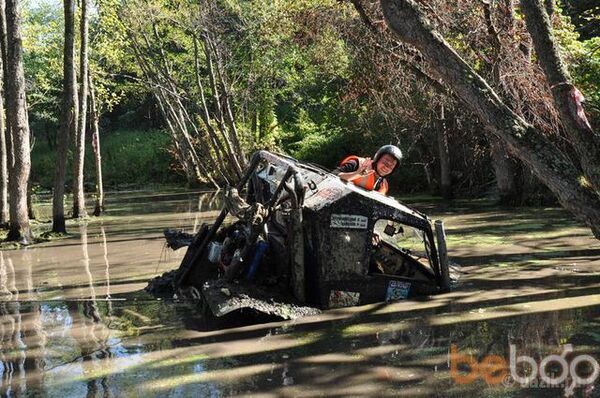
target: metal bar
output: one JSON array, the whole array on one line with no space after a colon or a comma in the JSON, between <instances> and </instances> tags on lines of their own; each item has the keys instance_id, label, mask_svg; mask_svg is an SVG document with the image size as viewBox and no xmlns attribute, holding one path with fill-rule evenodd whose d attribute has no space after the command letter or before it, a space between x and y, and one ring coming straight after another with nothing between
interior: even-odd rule
<instances>
[{"instance_id":1,"label":"metal bar","mask_svg":"<svg viewBox=\"0 0 600 398\"><path fill-rule=\"evenodd\" d=\"M267 206L267 215L258 226L253 227L252 233L247 242L242 253L241 253L238 261L229 265L225 271L225 276L227 280L233 279L237 274L253 247L253 246L261 232L263 227L273 214L273 208L277 203L279 196L285 187L287 181L290 177L298 175L298 170L292 165L290 165L276 189Z\"/></svg>"},{"instance_id":2,"label":"metal bar","mask_svg":"<svg viewBox=\"0 0 600 398\"><path fill-rule=\"evenodd\" d=\"M438 251L440 271L442 283L441 287L445 290L448 290L450 286L449 267L449 262L447 249L446 242L446 237L445 233L444 224L442 220L435 220L435 230L436 234Z\"/></svg>"},{"instance_id":3,"label":"metal bar","mask_svg":"<svg viewBox=\"0 0 600 398\"><path fill-rule=\"evenodd\" d=\"M180 267L179 276L177 282L177 286L181 286L195 263L199 260L207 245L213 238L218 229L225 219L228 213L227 207L225 206L215 221L197 249L190 261ZM236 187L240 191L241 191L256 168L262 157L263 151L258 151L253 156L251 162Z\"/></svg>"}]
</instances>

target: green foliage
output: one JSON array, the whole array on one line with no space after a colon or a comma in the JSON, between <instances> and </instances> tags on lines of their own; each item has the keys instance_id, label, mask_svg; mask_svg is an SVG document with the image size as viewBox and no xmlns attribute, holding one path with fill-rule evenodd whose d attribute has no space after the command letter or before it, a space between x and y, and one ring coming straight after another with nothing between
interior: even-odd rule
<instances>
[{"instance_id":1,"label":"green foliage","mask_svg":"<svg viewBox=\"0 0 600 398\"><path fill-rule=\"evenodd\" d=\"M576 83L583 93L586 98L586 110L591 113L591 117L597 128L600 123L600 37L596 37L582 43L582 47L579 57L572 70Z\"/></svg>"},{"instance_id":2,"label":"green foliage","mask_svg":"<svg viewBox=\"0 0 600 398\"><path fill-rule=\"evenodd\" d=\"M273 142L284 150L299 158L333 167L343 155L343 149L338 146L344 139L343 131L349 128L340 99L344 92L349 77L350 53L344 40L329 19L339 18L342 8L336 1L306 1L292 2L256 0L242 5L246 24L249 28L246 41L251 42L252 55L248 57L248 48L243 48L248 62L245 67L252 80L252 96L250 104L252 111L258 113L258 121L254 137L256 147L270 146L268 142Z\"/></svg>"},{"instance_id":3,"label":"green foliage","mask_svg":"<svg viewBox=\"0 0 600 398\"><path fill-rule=\"evenodd\" d=\"M103 171L107 185L124 184L137 184L178 182L179 178L171 169L170 165L172 160L167 152L171 144L170 136L161 131L117 131L103 136L102 153L104 166ZM89 150L86 154L87 175L93 176L93 155Z\"/></svg>"},{"instance_id":4,"label":"green foliage","mask_svg":"<svg viewBox=\"0 0 600 398\"><path fill-rule=\"evenodd\" d=\"M55 131L58 126L62 79L62 44L64 33L64 27L61 3L45 2L36 2L34 7L27 8L24 14L24 31L23 35L24 57L24 67L26 76L29 113L33 131L44 131L50 140L54 141Z\"/></svg>"},{"instance_id":5,"label":"green foliage","mask_svg":"<svg viewBox=\"0 0 600 398\"><path fill-rule=\"evenodd\" d=\"M63 7L62 2L49 0L28 3L24 13L24 65L27 83L27 91L30 121L34 135L43 136L50 145L54 143L59 123L62 100L64 25ZM132 54L126 51L124 36L117 28L114 1L102 0L97 3L90 16L90 72L94 83L97 105L101 113L109 112L127 97L130 110L140 105L140 101L134 99L144 99L148 89L126 76L136 75L137 67ZM80 36L76 31L76 42Z\"/></svg>"},{"instance_id":6,"label":"green foliage","mask_svg":"<svg viewBox=\"0 0 600 398\"><path fill-rule=\"evenodd\" d=\"M582 92L586 99L585 108L594 123L595 120L597 127L600 120L600 37L595 37L582 41L574 26L571 22L570 18L560 14L561 18L556 22L554 32L563 50L563 53L570 72L577 86Z\"/></svg>"},{"instance_id":7,"label":"green foliage","mask_svg":"<svg viewBox=\"0 0 600 398\"><path fill-rule=\"evenodd\" d=\"M114 131L101 135L101 147L103 162L103 177L105 186L112 188L126 185L139 186L154 184L180 183L185 180L170 167L173 160L169 153L171 142L170 137L162 131ZM54 175L55 153L44 142L34 147L32 154L32 182L48 189L52 187ZM93 153L89 144L85 160L85 182L89 190L93 189L95 182L95 162ZM72 173L67 174L67 187L72 185ZM71 170L70 165L66 170Z\"/></svg>"},{"instance_id":8,"label":"green foliage","mask_svg":"<svg viewBox=\"0 0 600 398\"><path fill-rule=\"evenodd\" d=\"M153 95L155 88L144 81L143 62L152 64L154 70L169 69L169 79L162 79L190 111L191 119L198 120L197 108L200 103L194 59L194 34L199 42L199 73L211 111L215 108L201 37L204 32L210 32L223 57L222 66L243 148L248 152L261 148L276 150L332 168L345 156L351 154L370 156L381 144L398 143L406 153L401 179L405 186L425 189L425 169L437 178L437 147L436 134L439 105L444 104L455 144L451 147L454 171L463 184L471 189L474 179L483 186L491 177L485 142L481 137L480 124L449 97L438 93L393 56L406 57L401 50L383 39L378 48L351 4L334 0L222 0L214 2L198 2L190 0L97 0L90 21L90 66L103 123L102 136L105 181L110 185L121 183L173 182L182 180L173 170L169 136L153 131L114 131L166 126ZM51 187L54 170L54 143L59 120L62 89L62 62L63 18L61 1L30 1L25 17L25 64L28 86L29 114L36 143L33 152L33 181L47 187ZM441 10L434 23L456 50L483 75L490 67L484 59L492 54L480 4L461 3L437 1L430 6ZM555 30L574 80L587 99L586 109L597 127L600 113L600 37L582 41L568 18L555 18ZM94 159L88 152L86 159L86 182L93 185ZM507 76L520 74L517 62L514 71L507 67ZM369 16L377 17L371 6L364 2ZM147 47L147 53L135 53L135 46ZM523 24L517 12L516 25Z\"/></svg>"},{"instance_id":9,"label":"green foliage","mask_svg":"<svg viewBox=\"0 0 600 398\"><path fill-rule=\"evenodd\" d=\"M339 143L342 135L339 127L316 123L311 119L306 111L301 110L298 115L298 119L288 127L291 134L293 134L287 147L293 156L320 164L326 165L331 167L341 160L340 155L335 148Z\"/></svg>"}]
</instances>

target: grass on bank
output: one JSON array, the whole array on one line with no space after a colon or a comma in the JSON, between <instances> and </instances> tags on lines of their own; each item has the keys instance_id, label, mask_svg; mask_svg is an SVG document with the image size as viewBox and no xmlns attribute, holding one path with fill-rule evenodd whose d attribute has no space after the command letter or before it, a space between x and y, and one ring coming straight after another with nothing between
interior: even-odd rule
<instances>
[{"instance_id":1,"label":"grass on bank","mask_svg":"<svg viewBox=\"0 0 600 398\"><path fill-rule=\"evenodd\" d=\"M105 189L141 188L150 185L185 184L185 176L175 170L174 161L170 153L171 139L169 135L163 131L159 130L140 131L136 130L119 130L104 132L100 135L101 147L103 180ZM52 189L54 178L56 159L56 149L54 145L38 137L32 151L32 159L31 180L33 185L45 190ZM86 148L84 176L85 180L86 190L91 191L95 186L95 160L89 136ZM72 150L68 155L69 162L67 166L67 188L69 191L73 181Z\"/></svg>"},{"instance_id":2,"label":"grass on bank","mask_svg":"<svg viewBox=\"0 0 600 398\"><path fill-rule=\"evenodd\" d=\"M137 130L119 130L103 132L100 137L104 190L138 189L158 186L175 185L181 186L185 184L185 177L173 169L174 162L170 153L171 139L168 134L160 130L141 131ZM51 233L51 198L56 166L56 143L44 136L37 136L31 155L32 165L30 179L33 192L32 199L37 220L31 220L30 224L34 238L34 245L67 237L67 235ZM95 159L91 143L91 138L87 136L84 170L84 183L86 192L90 193L95 191ZM66 183L65 211L68 218L72 206L69 193L73 190L73 147L68 156ZM21 245L14 242L4 242L7 234L6 230L0 229L0 250L20 249ZM72 226L90 220L77 220L67 219L67 226ZM93 206L93 201L88 201L88 206Z\"/></svg>"}]
</instances>

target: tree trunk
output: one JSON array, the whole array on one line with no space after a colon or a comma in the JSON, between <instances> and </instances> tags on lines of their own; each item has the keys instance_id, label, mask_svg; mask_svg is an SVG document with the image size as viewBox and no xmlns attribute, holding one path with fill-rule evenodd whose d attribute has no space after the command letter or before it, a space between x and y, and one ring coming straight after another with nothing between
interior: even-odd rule
<instances>
[{"instance_id":1,"label":"tree trunk","mask_svg":"<svg viewBox=\"0 0 600 398\"><path fill-rule=\"evenodd\" d=\"M223 95L223 103L225 117L229 130L235 153L234 155L242 168L243 170L246 166L247 162L239 140L239 136L235 122L235 120L232 109L230 95L230 90L227 85L222 67L222 60L220 59L218 51L213 42L214 51L216 58L216 64L217 74L219 78L221 90Z\"/></svg>"},{"instance_id":2,"label":"tree trunk","mask_svg":"<svg viewBox=\"0 0 600 398\"><path fill-rule=\"evenodd\" d=\"M191 127L195 135L200 141L196 146L199 147L198 167L204 180L208 180L217 190L221 188L219 186L213 177L213 168L207 163L211 162L216 169L218 167L211 155L207 143L210 138L205 135L201 135L194 122L187 111L184 105L178 100L179 107L184 119L188 122L185 124ZM204 158L206 162L201 161ZM203 181L200 178L199 181Z\"/></svg>"},{"instance_id":3,"label":"tree trunk","mask_svg":"<svg viewBox=\"0 0 600 398\"><path fill-rule=\"evenodd\" d=\"M566 67L561 58L558 45L555 40L551 28L551 23L542 0L521 0L521 9L525 17L527 28L532 38L534 47L540 63L545 73L552 92L555 104L561 115L561 119L573 146L579 157L581 166L588 181L596 190L600 193L600 134L594 131L588 121L581 103L584 97L572 83Z\"/></svg>"},{"instance_id":4,"label":"tree trunk","mask_svg":"<svg viewBox=\"0 0 600 398\"><path fill-rule=\"evenodd\" d=\"M7 36L6 13L6 2L1 0L0 5L0 51L2 58L4 62L2 66L3 66L3 75L5 86L6 88L6 80L8 71L7 68L8 66L6 62L7 58Z\"/></svg>"},{"instance_id":5,"label":"tree trunk","mask_svg":"<svg viewBox=\"0 0 600 398\"><path fill-rule=\"evenodd\" d=\"M245 168L247 164L246 158L241 146L239 138L239 134L236 126L232 108L230 90L227 86L221 65L221 60L217 59L217 69L223 94L225 113L225 118L227 122L234 147L236 159L238 160L242 168Z\"/></svg>"},{"instance_id":6,"label":"tree trunk","mask_svg":"<svg viewBox=\"0 0 600 398\"><path fill-rule=\"evenodd\" d=\"M132 31L128 31L132 47L141 68L144 74L153 86L153 91L173 138L179 157L180 162L184 169L190 186L211 181L212 177L208 176L194 146L189 132L183 105L179 99L177 92L177 88L174 84L170 74L168 64L164 56L158 59L143 56L141 47ZM142 35L148 49L152 47L149 39L146 35ZM152 63L147 62L148 58ZM156 70L152 68L153 64Z\"/></svg>"},{"instance_id":7,"label":"tree trunk","mask_svg":"<svg viewBox=\"0 0 600 398\"><path fill-rule=\"evenodd\" d=\"M74 42L75 34L75 0L64 0L65 36L63 60L63 76L64 74L61 120L58 139L53 198L53 224L52 231L58 233L66 233L64 205L65 185L67 166L67 157L71 136L76 136L78 105L76 83L75 60L75 46Z\"/></svg>"},{"instance_id":8,"label":"tree trunk","mask_svg":"<svg viewBox=\"0 0 600 398\"><path fill-rule=\"evenodd\" d=\"M214 151L221 174L227 184L229 185L227 169L223 160L223 154L225 150L222 145L215 130L211 124L211 119L206 99L204 87L200 75L198 43L197 37L193 34L194 56L194 64L196 85L199 93L201 102L199 115L203 122L209 136L209 141Z\"/></svg>"},{"instance_id":9,"label":"tree trunk","mask_svg":"<svg viewBox=\"0 0 600 398\"><path fill-rule=\"evenodd\" d=\"M167 57L164 51L161 37L158 31L157 25L153 23L152 27L156 41L159 45L159 52L160 56L154 63L157 67L157 76L162 75L166 84L164 89L161 85L159 89L176 126L178 126L182 139L180 148L187 152L183 155L189 160L191 167L191 173L188 173L188 185L193 187L208 181L214 181L208 170L201 161L188 128L193 129L197 134L198 132L194 123L189 116L182 102L172 75L172 66ZM152 47L146 34L142 35L149 49ZM200 133L195 136L200 139Z\"/></svg>"},{"instance_id":10,"label":"tree trunk","mask_svg":"<svg viewBox=\"0 0 600 398\"><path fill-rule=\"evenodd\" d=\"M0 1L0 54L2 58L2 83L3 89L2 93L4 96L4 106L6 106L6 88L8 87L7 54L7 43L6 20L6 14L5 1ZM13 166L14 162L14 155L12 143L11 129L10 128L9 121L5 113L5 137L7 156L7 171L8 173Z\"/></svg>"},{"instance_id":11,"label":"tree trunk","mask_svg":"<svg viewBox=\"0 0 600 398\"><path fill-rule=\"evenodd\" d=\"M200 170L201 167L200 160L192 142L183 113L180 108L180 104L175 101L171 101L166 94L164 97L164 102L171 117L178 129L181 138L180 143L185 151L187 159L189 161L192 178L188 181L190 186L195 186L199 183L204 182L204 175Z\"/></svg>"},{"instance_id":12,"label":"tree trunk","mask_svg":"<svg viewBox=\"0 0 600 398\"><path fill-rule=\"evenodd\" d=\"M92 146L95 158L96 186L96 201L94 209L94 216L99 216L103 213L105 209L103 185L102 172L102 161L99 128L99 112L96 101L95 90L91 74L88 74L88 78L90 99L90 113L92 120Z\"/></svg>"},{"instance_id":13,"label":"tree trunk","mask_svg":"<svg viewBox=\"0 0 600 398\"><path fill-rule=\"evenodd\" d=\"M442 197L446 199L452 199L452 186L450 172L450 158L447 132L447 128L444 105L442 103L440 111L439 127L437 130L437 136L440 166L440 189Z\"/></svg>"},{"instance_id":14,"label":"tree trunk","mask_svg":"<svg viewBox=\"0 0 600 398\"><path fill-rule=\"evenodd\" d=\"M5 111L4 110L4 87L3 83L4 79L4 67L5 59L0 57L0 82L0 228L8 225L9 217L8 194L8 158L6 136Z\"/></svg>"},{"instance_id":15,"label":"tree trunk","mask_svg":"<svg viewBox=\"0 0 600 398\"><path fill-rule=\"evenodd\" d=\"M217 82L217 77L214 69L212 48L209 37L205 34L203 37L203 41L206 59L207 68L214 102L215 104L215 114L217 122L227 149L228 158L232 165L237 178L241 178L243 171L240 160L238 157L231 138L231 133L227 128L225 122L221 99Z\"/></svg>"},{"instance_id":16,"label":"tree trunk","mask_svg":"<svg viewBox=\"0 0 600 398\"><path fill-rule=\"evenodd\" d=\"M84 170L85 148L86 125L87 107L88 83L88 14L87 10L88 4L88 0L81 0L80 40L80 77L81 86L79 92L79 110L77 132L77 140L74 158L74 166L75 172L73 188L73 218L82 218L87 216L84 192Z\"/></svg>"},{"instance_id":17,"label":"tree trunk","mask_svg":"<svg viewBox=\"0 0 600 398\"><path fill-rule=\"evenodd\" d=\"M14 165L11 170L9 178L10 219L8 240L15 240L26 244L31 242L32 236L29 224L27 201L27 190L31 167L29 129L27 117L27 108L25 92L25 82L23 64L21 28L21 18L17 0L6 0L7 42L7 75L8 86L6 91L7 103L7 115L10 122L14 156Z\"/></svg>"},{"instance_id":18,"label":"tree trunk","mask_svg":"<svg viewBox=\"0 0 600 398\"><path fill-rule=\"evenodd\" d=\"M484 125L487 134L493 133L505 144L510 153L518 158L531 169L558 198L561 204L592 229L596 238L600 239L600 197L596 192L580 183L578 170L565 155L560 152L548 139L508 108L484 79L479 76L430 25L414 0L380 0L388 27L403 40L419 49L430 66L433 74L451 87L467 108L476 114Z\"/></svg>"},{"instance_id":19,"label":"tree trunk","mask_svg":"<svg viewBox=\"0 0 600 398\"><path fill-rule=\"evenodd\" d=\"M189 141L185 139L184 133L181 130L180 124L176 121L172 107L168 102L168 100L160 88L155 90L154 94L162 114L166 122L175 146L179 160L179 162L183 168L189 185L192 186L197 184L200 177L197 166L194 160L198 158L193 156L195 150L192 146L188 145Z\"/></svg>"},{"instance_id":20,"label":"tree trunk","mask_svg":"<svg viewBox=\"0 0 600 398\"><path fill-rule=\"evenodd\" d=\"M497 138L490 134L488 138L492 165L496 179L496 183L499 195L499 204L509 206L520 204L519 190L517 189L516 174L519 165L510 157L506 148ZM483 1L484 17L486 22L488 34L491 41L490 62L482 57L480 57L485 69L492 80L493 85L504 95L504 99L510 102L515 99L510 93L502 92L502 77L501 65L502 43L499 32L494 23L492 12L492 4ZM510 0L510 4L507 4L508 8L507 13L512 24L514 16L512 6L512 0Z\"/></svg>"}]
</instances>

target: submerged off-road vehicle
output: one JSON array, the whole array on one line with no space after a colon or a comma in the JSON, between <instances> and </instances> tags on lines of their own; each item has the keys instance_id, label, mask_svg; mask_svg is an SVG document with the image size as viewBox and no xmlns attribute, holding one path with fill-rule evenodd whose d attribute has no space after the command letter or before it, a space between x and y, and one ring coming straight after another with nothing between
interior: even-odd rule
<instances>
[{"instance_id":1,"label":"submerged off-road vehicle","mask_svg":"<svg viewBox=\"0 0 600 398\"><path fill-rule=\"evenodd\" d=\"M168 284L179 293L200 297L217 317L238 310L247 309L288 318L314 313L324 309L395 300L448 291L450 281L443 223L436 220L435 233L427 216L377 192L369 192L341 180L337 176L318 166L301 162L289 157L264 151L256 152L237 187L226 191L223 211L212 225L205 225L193 236L166 230L168 244L174 248L187 245L188 249L178 270L172 272ZM152 281L150 290L157 290L163 279Z\"/></svg>"}]
</instances>

